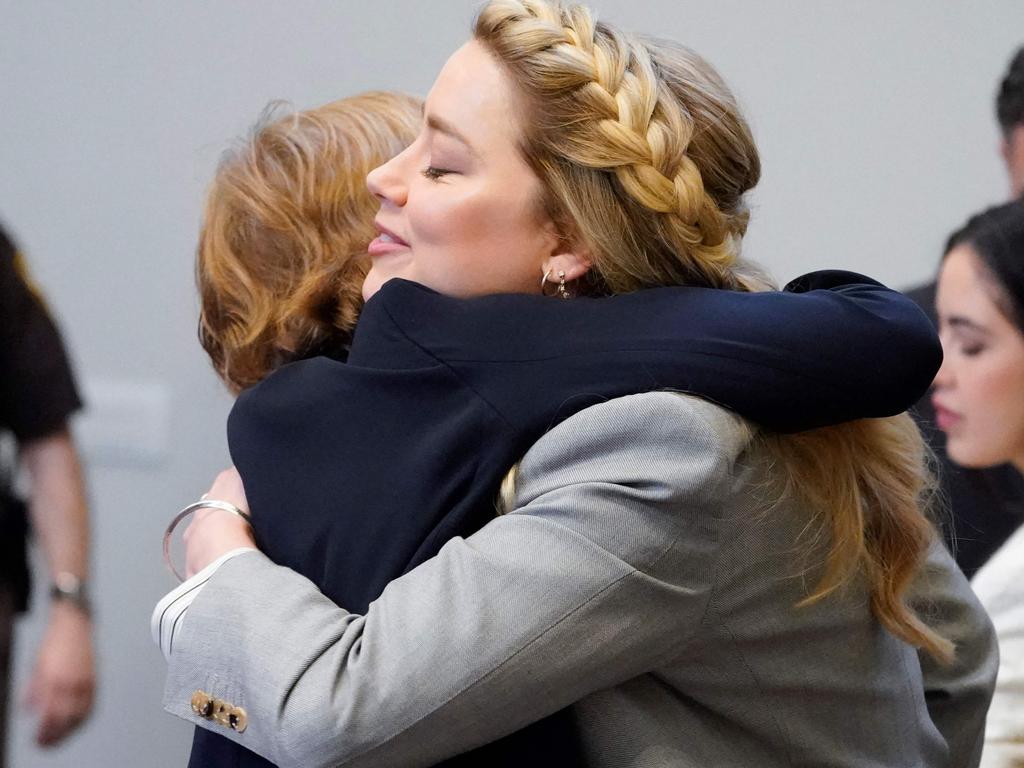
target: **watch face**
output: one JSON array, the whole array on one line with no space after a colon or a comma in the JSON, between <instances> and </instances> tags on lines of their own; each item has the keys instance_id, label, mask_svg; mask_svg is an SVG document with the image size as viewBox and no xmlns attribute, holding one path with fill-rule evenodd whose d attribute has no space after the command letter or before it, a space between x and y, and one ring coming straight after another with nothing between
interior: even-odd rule
<instances>
[{"instance_id":1,"label":"watch face","mask_svg":"<svg viewBox=\"0 0 1024 768\"><path fill-rule=\"evenodd\" d=\"M59 572L54 579L54 589L64 594L68 595L77 594L83 591L83 583L79 578L68 572Z\"/></svg>"},{"instance_id":2,"label":"watch face","mask_svg":"<svg viewBox=\"0 0 1024 768\"><path fill-rule=\"evenodd\" d=\"M91 607L85 583L74 575L67 572L61 572L56 575L50 591L51 599L65 601L74 605L87 614L90 613Z\"/></svg>"}]
</instances>

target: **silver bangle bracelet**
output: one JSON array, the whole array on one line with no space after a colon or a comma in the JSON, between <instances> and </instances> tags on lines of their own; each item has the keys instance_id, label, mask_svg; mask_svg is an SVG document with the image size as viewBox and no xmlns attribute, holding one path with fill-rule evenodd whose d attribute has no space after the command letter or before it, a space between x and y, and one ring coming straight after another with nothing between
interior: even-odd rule
<instances>
[{"instance_id":1,"label":"silver bangle bracelet","mask_svg":"<svg viewBox=\"0 0 1024 768\"><path fill-rule=\"evenodd\" d=\"M163 536L163 556L165 564L178 580L182 582L187 578L179 573L172 562L170 555L170 547L173 534L177 527L184 519L198 510L206 508L222 510L233 514L241 518L252 528L252 520L249 514L233 504L225 501L204 498L188 505L179 511L170 522Z\"/></svg>"}]
</instances>

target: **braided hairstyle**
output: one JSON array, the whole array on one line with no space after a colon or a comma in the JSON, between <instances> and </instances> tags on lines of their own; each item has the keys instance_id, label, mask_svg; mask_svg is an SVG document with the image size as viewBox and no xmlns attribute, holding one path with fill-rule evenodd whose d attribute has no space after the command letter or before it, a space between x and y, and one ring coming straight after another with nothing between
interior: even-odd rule
<instances>
[{"instance_id":1,"label":"braided hairstyle","mask_svg":"<svg viewBox=\"0 0 1024 768\"><path fill-rule=\"evenodd\" d=\"M522 152L546 189L545 213L589 248L594 264L590 278L592 292L616 293L664 284L688 284L730 288L746 288L737 259L749 216L742 196L760 179L760 161L750 131L730 91L711 66L692 52L669 42L630 37L594 19L588 8L531 0L495 0L484 7L475 23L474 37L500 62L515 84L523 115Z\"/></svg>"},{"instance_id":2,"label":"braided hairstyle","mask_svg":"<svg viewBox=\"0 0 1024 768\"><path fill-rule=\"evenodd\" d=\"M521 151L542 182L544 212L567 234L587 246L594 267L586 274L591 293L618 293L651 286L685 284L740 290L763 289L764 278L739 261L740 244L750 216L743 197L759 180L760 162L752 136L730 91L711 66L689 50L669 42L628 36L608 25L596 22L588 9L546 0L491 0L478 15L473 34L510 76L521 129ZM953 645L922 622L905 601L906 590L922 564L936 531L922 510L934 484L925 462L926 448L913 421L905 414L893 418L864 420L794 435L758 434L784 486L779 496L797 494L807 502L809 537L796 543L797 556L822 575L800 606L821 601L850 582L867 583L873 614L895 635L943 660L952 659ZM514 494L515 468L501 488L505 508ZM818 541L830 542L823 558Z\"/></svg>"}]
</instances>

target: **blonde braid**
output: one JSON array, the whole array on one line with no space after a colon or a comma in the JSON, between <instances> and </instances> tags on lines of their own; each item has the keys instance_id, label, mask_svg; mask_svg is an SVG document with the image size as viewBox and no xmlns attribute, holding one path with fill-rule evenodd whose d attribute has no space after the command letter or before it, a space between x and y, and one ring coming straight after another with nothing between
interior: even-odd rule
<instances>
[{"instance_id":1,"label":"blonde braid","mask_svg":"<svg viewBox=\"0 0 1024 768\"><path fill-rule=\"evenodd\" d=\"M608 25L597 23L586 8L538 0L492 0L478 15L474 36L506 70L519 102L522 153L541 181L545 214L588 247L598 277L593 290L617 293L658 285L695 284L748 290L765 286L738 262L739 246L749 218L743 195L758 182L761 167L753 139L728 88L709 65L691 52L668 42L630 38ZM874 616L895 635L946 660L953 646L920 621L903 600L907 585L917 572L935 532L917 500L932 484L923 460L924 444L912 420L905 415L889 419L865 420L793 436L766 436L765 442L783 480L806 501L811 527L829 539L822 576L803 604L825 599L857 575L867 582ZM823 554L815 542L799 541L806 558ZM514 469L501 488L506 503L514 493Z\"/></svg>"},{"instance_id":2,"label":"blonde braid","mask_svg":"<svg viewBox=\"0 0 1024 768\"><path fill-rule=\"evenodd\" d=\"M513 69L522 71L527 66L533 76L525 81L543 102L549 118L541 121L538 139L566 162L612 174L632 203L660 215L670 249L685 252L700 282L732 286L735 282L731 273L746 222L745 212L732 221L706 189L701 170L687 151L695 130L694 120L663 82L647 45L597 22L584 6L569 7L535 0L501 0L486 7L478 20L477 33ZM515 50L515 56L502 55Z\"/></svg>"}]
</instances>

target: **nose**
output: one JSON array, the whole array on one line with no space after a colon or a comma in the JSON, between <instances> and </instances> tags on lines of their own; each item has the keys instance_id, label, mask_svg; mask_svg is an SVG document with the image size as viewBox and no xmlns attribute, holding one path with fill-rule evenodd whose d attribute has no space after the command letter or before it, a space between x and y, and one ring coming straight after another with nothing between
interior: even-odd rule
<instances>
[{"instance_id":1,"label":"nose","mask_svg":"<svg viewBox=\"0 0 1024 768\"><path fill-rule=\"evenodd\" d=\"M406 163L408 149L368 173L366 181L368 190L381 202L382 206L389 204L399 207L406 205L408 186L406 183L403 169Z\"/></svg>"}]
</instances>

